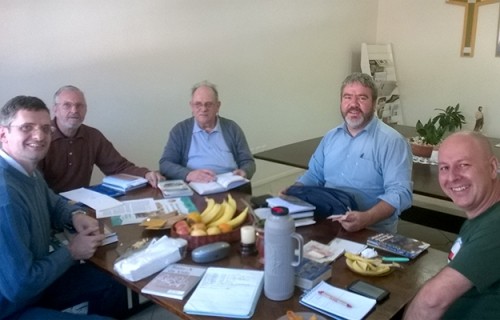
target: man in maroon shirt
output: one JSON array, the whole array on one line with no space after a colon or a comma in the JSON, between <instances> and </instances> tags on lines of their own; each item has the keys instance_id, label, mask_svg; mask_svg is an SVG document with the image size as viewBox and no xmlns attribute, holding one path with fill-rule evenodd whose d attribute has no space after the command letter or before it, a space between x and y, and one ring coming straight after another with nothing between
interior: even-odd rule
<instances>
[{"instance_id":1,"label":"man in maroon shirt","mask_svg":"<svg viewBox=\"0 0 500 320\"><path fill-rule=\"evenodd\" d=\"M158 182L164 178L159 172L136 166L121 155L99 130L83 124L87 110L87 106L83 92L74 86L63 86L54 95L54 104L53 111L55 116L51 124L56 128L51 140L51 145L46 157L39 164L39 168L43 173L48 185L57 193L89 186L94 165L98 166L101 171L106 175L122 173L145 177L154 188Z\"/></svg>"}]
</instances>

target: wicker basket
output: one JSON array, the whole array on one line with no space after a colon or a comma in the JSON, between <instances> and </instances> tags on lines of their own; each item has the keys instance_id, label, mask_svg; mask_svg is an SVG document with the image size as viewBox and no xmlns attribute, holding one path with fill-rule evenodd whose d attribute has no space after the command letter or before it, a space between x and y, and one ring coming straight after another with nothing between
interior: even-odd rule
<instances>
[{"instance_id":1,"label":"wicker basket","mask_svg":"<svg viewBox=\"0 0 500 320\"><path fill-rule=\"evenodd\" d=\"M171 237L176 238L181 238L186 239L188 243L187 248L189 252L196 248L203 245L215 242L223 241L228 243L239 242L241 238L240 230L241 226L227 233L223 233L216 235L199 236L181 235L177 234L174 227L170 231ZM252 224L252 220L250 215L248 215L247 220L241 225L247 225Z\"/></svg>"}]
</instances>

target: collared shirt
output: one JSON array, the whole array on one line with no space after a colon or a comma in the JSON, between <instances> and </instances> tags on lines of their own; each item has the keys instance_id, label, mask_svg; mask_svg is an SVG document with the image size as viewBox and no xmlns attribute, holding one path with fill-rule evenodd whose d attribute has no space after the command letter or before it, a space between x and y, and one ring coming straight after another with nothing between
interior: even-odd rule
<instances>
[{"instance_id":1,"label":"collared shirt","mask_svg":"<svg viewBox=\"0 0 500 320\"><path fill-rule=\"evenodd\" d=\"M55 119L51 122L57 130L53 133L50 147L46 157L39 164L39 168L43 173L48 184L56 193L89 186L91 179L94 165L98 166L101 171L106 175L111 175L120 173L124 173L144 177L149 170L147 168L137 167L121 155L99 130L89 126L82 124L74 137L66 137L57 126Z\"/></svg>"},{"instance_id":2,"label":"collared shirt","mask_svg":"<svg viewBox=\"0 0 500 320\"><path fill-rule=\"evenodd\" d=\"M376 230L393 232L397 231L397 218L400 213L411 206L412 200L412 183L411 179L412 165L412 159L411 150L407 141L395 130L374 117L364 129L354 137L350 134L345 123L329 131L322 140L313 155L309 163L309 168L306 173L297 180L305 185L321 186L340 189L353 195L358 205L360 211L366 211L382 200L394 207L395 211L391 217L372 226Z\"/></svg>"},{"instance_id":3,"label":"collared shirt","mask_svg":"<svg viewBox=\"0 0 500 320\"><path fill-rule=\"evenodd\" d=\"M189 153L187 167L194 169L209 169L218 174L232 171L238 168L236 162L232 153L224 139L220 126L219 120L217 118L217 123L213 130L209 133L199 127L199 126L195 120Z\"/></svg>"},{"instance_id":4,"label":"collared shirt","mask_svg":"<svg viewBox=\"0 0 500 320\"><path fill-rule=\"evenodd\" d=\"M19 171L27 176L30 176L28 172L14 159L9 155L2 149L0 147L0 156L4 159L5 159L7 163Z\"/></svg>"}]
</instances>

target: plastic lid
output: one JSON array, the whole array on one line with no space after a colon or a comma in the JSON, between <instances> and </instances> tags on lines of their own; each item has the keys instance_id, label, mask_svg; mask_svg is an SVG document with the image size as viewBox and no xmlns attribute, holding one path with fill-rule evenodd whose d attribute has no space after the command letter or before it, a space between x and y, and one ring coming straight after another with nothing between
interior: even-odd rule
<instances>
[{"instance_id":1,"label":"plastic lid","mask_svg":"<svg viewBox=\"0 0 500 320\"><path fill-rule=\"evenodd\" d=\"M271 208L271 213L274 215L279 216L283 216L288 215L289 211L288 208L281 206L276 206Z\"/></svg>"}]
</instances>

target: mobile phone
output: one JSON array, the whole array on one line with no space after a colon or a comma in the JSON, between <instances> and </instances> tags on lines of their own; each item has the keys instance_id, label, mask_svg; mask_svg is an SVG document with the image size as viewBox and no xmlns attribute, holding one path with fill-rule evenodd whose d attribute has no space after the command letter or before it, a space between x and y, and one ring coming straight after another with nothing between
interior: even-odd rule
<instances>
[{"instance_id":1,"label":"mobile phone","mask_svg":"<svg viewBox=\"0 0 500 320\"><path fill-rule=\"evenodd\" d=\"M350 291L374 299L379 303L386 299L389 295L389 291L380 287L374 285L361 280L356 280L350 284L346 289Z\"/></svg>"}]
</instances>

